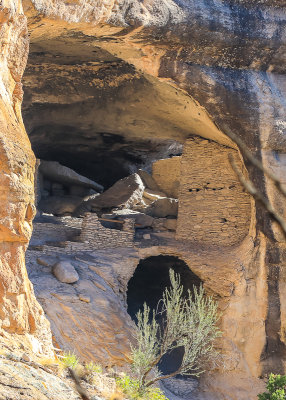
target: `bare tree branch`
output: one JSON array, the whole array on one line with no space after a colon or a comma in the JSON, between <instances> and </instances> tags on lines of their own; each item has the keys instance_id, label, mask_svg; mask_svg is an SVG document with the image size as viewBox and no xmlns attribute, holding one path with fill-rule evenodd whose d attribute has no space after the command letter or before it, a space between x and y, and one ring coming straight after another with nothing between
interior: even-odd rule
<instances>
[{"instance_id":1,"label":"bare tree branch","mask_svg":"<svg viewBox=\"0 0 286 400\"><path fill-rule=\"evenodd\" d=\"M253 196L255 200L259 201L269 213L272 218L278 223L282 230L286 238L286 222L284 218L277 212L274 209L270 203L262 194L253 184L250 180L246 179L242 172L236 164L235 162L232 154L229 154L228 157L231 165L233 169L237 175L239 180L249 194Z\"/></svg>"},{"instance_id":2,"label":"bare tree branch","mask_svg":"<svg viewBox=\"0 0 286 400\"><path fill-rule=\"evenodd\" d=\"M283 185L277 175L275 175L272 171L267 168L265 168L261 162L252 154L246 145L237 135L232 132L228 132L228 136L237 144L242 153L250 162L250 163L261 171L269 178L273 181L278 190L286 197L286 189L284 185Z\"/></svg>"},{"instance_id":3,"label":"bare tree branch","mask_svg":"<svg viewBox=\"0 0 286 400\"><path fill-rule=\"evenodd\" d=\"M69 368L69 372L72 378L75 383L76 389L83 400L90 400L90 398L86 391L82 386L79 379L75 373L72 368Z\"/></svg>"}]
</instances>

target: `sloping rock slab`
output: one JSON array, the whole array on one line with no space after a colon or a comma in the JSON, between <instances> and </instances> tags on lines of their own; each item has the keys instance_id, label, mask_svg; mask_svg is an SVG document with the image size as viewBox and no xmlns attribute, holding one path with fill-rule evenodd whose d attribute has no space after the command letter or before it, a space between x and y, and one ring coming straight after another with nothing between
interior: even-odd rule
<instances>
[{"instance_id":1,"label":"sloping rock slab","mask_svg":"<svg viewBox=\"0 0 286 400\"><path fill-rule=\"evenodd\" d=\"M178 201L177 199L167 198L160 198L154 202L146 209L146 213L151 216L157 218L164 218L168 216L177 216L178 212Z\"/></svg>"},{"instance_id":2,"label":"sloping rock slab","mask_svg":"<svg viewBox=\"0 0 286 400\"><path fill-rule=\"evenodd\" d=\"M92 207L101 209L106 208L106 209L113 208L130 208L134 205L141 202L143 194L145 187L139 175L135 173L127 177L122 179L117 182L110 188L100 195L95 198L92 202Z\"/></svg>"},{"instance_id":3,"label":"sloping rock slab","mask_svg":"<svg viewBox=\"0 0 286 400\"><path fill-rule=\"evenodd\" d=\"M80 397L69 384L58 377L39 368L35 368L29 365L2 358L0 360L0 400L68 400L79 400Z\"/></svg>"},{"instance_id":4,"label":"sloping rock slab","mask_svg":"<svg viewBox=\"0 0 286 400\"><path fill-rule=\"evenodd\" d=\"M81 186L93 189L97 191L102 192L103 190L103 186L98 184L95 182L77 173L73 170L67 167L62 165L58 162L54 161L49 161L41 160L39 170L43 175L45 177L52 181L53 181L69 185Z\"/></svg>"},{"instance_id":5,"label":"sloping rock slab","mask_svg":"<svg viewBox=\"0 0 286 400\"><path fill-rule=\"evenodd\" d=\"M130 351L130 342L132 335L133 323L125 307L123 297L120 301L120 294L124 290L113 269L114 265L124 265L127 269L138 263L138 259L135 255L133 249L128 249L114 255L110 250L106 252L97 252L96 258L90 255L82 255L75 259L71 257L65 259L75 265L80 279L76 283L69 285L58 281L48 268L44 268L37 263L38 253L31 256L27 265L29 276L32 281L37 298L43 307L46 315L50 322L52 330L57 346L67 351L74 351L82 361L91 361L100 362L103 366L126 365Z\"/></svg>"}]
</instances>

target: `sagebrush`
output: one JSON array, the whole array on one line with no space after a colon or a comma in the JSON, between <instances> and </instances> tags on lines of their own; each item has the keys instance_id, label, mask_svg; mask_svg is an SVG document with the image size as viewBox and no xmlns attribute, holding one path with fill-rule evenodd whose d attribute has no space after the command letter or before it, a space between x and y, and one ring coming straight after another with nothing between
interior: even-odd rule
<instances>
[{"instance_id":1,"label":"sagebrush","mask_svg":"<svg viewBox=\"0 0 286 400\"><path fill-rule=\"evenodd\" d=\"M286 398L286 376L284 375L280 375L270 374L266 388L267 388L267 392L258 395L258 399L261 400L285 400Z\"/></svg>"},{"instance_id":2,"label":"sagebrush","mask_svg":"<svg viewBox=\"0 0 286 400\"><path fill-rule=\"evenodd\" d=\"M139 382L139 388L148 388L156 382L163 379L169 378L178 374L198 376L204 372L206 364L217 356L217 352L214 347L214 340L222 334L217 327L218 318L217 304L212 297L207 297L202 286L198 290L195 286L192 293L189 289L187 295L183 297L183 287L180 282L180 276L170 269L170 278L171 284L170 288L166 288L156 310L151 310L145 303L142 311L137 312L136 340L137 346L131 346L133 371ZM167 375L161 374L157 367L164 355L179 347L183 348L184 352L180 367L175 371Z\"/></svg>"}]
</instances>

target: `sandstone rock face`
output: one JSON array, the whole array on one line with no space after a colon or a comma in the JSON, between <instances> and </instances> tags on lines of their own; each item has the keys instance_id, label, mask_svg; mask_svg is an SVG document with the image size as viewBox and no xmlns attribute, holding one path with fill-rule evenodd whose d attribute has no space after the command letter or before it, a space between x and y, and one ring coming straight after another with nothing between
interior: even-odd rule
<instances>
[{"instance_id":1,"label":"sandstone rock face","mask_svg":"<svg viewBox=\"0 0 286 400\"><path fill-rule=\"evenodd\" d=\"M72 3L63 1L24 0L26 14L30 19L31 51L25 78L26 96L24 111L27 129L38 157L54 159L101 183L97 178L102 173L109 186L138 167L150 167L152 160L180 154L179 147L188 139L182 156L176 245L171 250L178 254L184 240L189 244L182 254L210 291L220 299L224 337L222 346L228 359L226 375L221 370L213 381L209 375L209 386L217 396L225 391L225 397L242 400L257 397L251 388L254 378L269 372L284 372L286 308L285 293L285 239L263 210L244 193L227 162L227 153L232 153L243 172L257 184L275 208L284 214L285 202L265 175L245 163L235 145L227 136L231 131L242 137L252 152L281 177L285 177L285 13L284 0L168 1L80 1ZM7 0L8 11L1 8L1 83L0 118L1 136L0 160L4 173L1 177L1 233L3 242L0 258L2 265L2 327L13 332L25 332L38 324L39 309L35 302L23 268L24 250L30 234L33 204L32 174L34 161L22 125L19 109L21 93L20 79L26 59L27 43L25 23L21 11L12 0ZM59 300L62 317L54 314L52 296L49 292L45 310L54 322L53 329L64 344L61 320L72 313L70 293ZM76 313L88 332L89 321L84 312L93 303L92 294L81 294L91 299L90 304L79 300L80 307ZM91 344L103 346L106 338L100 335ZM72 320L70 330L80 332L80 325ZM100 312L104 320L104 300ZM163 252L163 247L149 251ZM115 335L110 327L109 338ZM122 332L128 329L121 323ZM114 352L109 359L117 359ZM74 23L69 26L63 19ZM38 14L46 14L43 20ZM113 298L112 305L119 301ZM120 351L120 360L125 350Z\"/></svg>"},{"instance_id":2,"label":"sandstone rock face","mask_svg":"<svg viewBox=\"0 0 286 400\"><path fill-rule=\"evenodd\" d=\"M37 262L38 251L28 251L29 259L28 265L29 273L34 285L36 294L40 300L46 314L50 321L56 344L67 351L75 351L81 360L98 362L104 366L126 366L130 349L129 341L132 337L133 324L124 306L124 299L122 295L122 285L115 272L115 268L121 269L123 264L126 270L133 269L137 262L133 249L123 250L122 252L106 251L100 251L94 254L84 255L75 253L69 257L58 254L60 264L73 263L76 267L80 279L71 285L61 282L52 274L53 268L41 266Z\"/></svg>"},{"instance_id":3,"label":"sandstone rock face","mask_svg":"<svg viewBox=\"0 0 286 400\"><path fill-rule=\"evenodd\" d=\"M226 137L232 131L242 138L254 154L281 176L285 175L284 166L285 141L283 137L285 113L285 13L283 0L246 1L242 0L212 1L191 1L109 2L99 5L98 14L87 14L88 3L77 2L63 18L82 22L73 26L73 36L66 34L67 25L59 20L68 9L63 1L52 3L36 1L26 1L31 30L31 54L25 80L27 99L24 104L24 114L28 131L35 151L42 154L49 148L54 158L72 167L74 154L83 159L96 176L102 164L101 156L109 159L107 175L113 175L115 181L140 167L150 167L150 161L180 154L178 142L183 144L192 134L211 141L185 147L181 165L182 185L179 190L179 212L177 228L178 241L186 239L201 255L201 276L207 287L214 272L214 258L205 263L202 249L216 247L220 249L214 257L225 253L225 247L236 246L244 255L241 265L229 280L229 291L222 294L220 286L226 282L223 274L217 277L219 285L212 285L214 293L230 300L223 312L222 326L228 339L224 343L225 353L234 360L231 374L226 378L229 385L219 378L212 385L217 393L228 386L228 394L234 398L255 398L255 394L244 389L250 385L241 376L257 376L270 371L283 371L285 311L284 280L284 240L277 229L259 206L253 204L239 185L227 162L227 153L232 151L243 172L254 180L274 205L284 212L284 202L268 179L248 165L245 171L243 160L232 141ZM41 11L56 19L43 22L34 17ZM106 22L114 25L83 25L84 20ZM58 137L64 151L58 153ZM65 87L65 92L59 91L57 87Z\"/></svg>"},{"instance_id":4,"label":"sandstone rock face","mask_svg":"<svg viewBox=\"0 0 286 400\"><path fill-rule=\"evenodd\" d=\"M179 193L179 189L181 174L181 157L177 156L178 157L173 157L168 159L160 160L152 164L152 176L155 181L163 192L165 192L169 197L178 198Z\"/></svg>"},{"instance_id":5,"label":"sandstone rock face","mask_svg":"<svg viewBox=\"0 0 286 400\"><path fill-rule=\"evenodd\" d=\"M20 2L8 0L0 5L0 45L1 49L0 62L0 164L1 171L0 180L0 200L1 204L0 215L0 329L2 338L7 334L17 334L10 339L16 344L18 340L25 346L50 353L51 349L51 337L48 323L41 308L35 298L32 286L28 279L24 260L26 247L32 232L32 221L35 212L33 180L35 160L22 120L21 114L22 88L21 79L26 63L28 52L28 33L25 17Z\"/></svg>"},{"instance_id":6,"label":"sandstone rock face","mask_svg":"<svg viewBox=\"0 0 286 400\"><path fill-rule=\"evenodd\" d=\"M72 382L58 377L52 373L46 371L39 365L35 366L31 366L17 360L13 360L13 354L11 354L9 358L2 357L0 365L0 399L3 400L11 399L24 400L28 399L47 400L54 400L55 398L59 400L66 400L68 398L72 400L79 400L80 398L72 386Z\"/></svg>"}]
</instances>

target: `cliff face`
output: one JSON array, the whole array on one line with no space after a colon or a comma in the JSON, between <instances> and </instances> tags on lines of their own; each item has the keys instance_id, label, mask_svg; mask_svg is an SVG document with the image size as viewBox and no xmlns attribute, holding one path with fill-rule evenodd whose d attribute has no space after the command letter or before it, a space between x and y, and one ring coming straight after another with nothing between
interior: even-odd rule
<instances>
[{"instance_id":1,"label":"cliff face","mask_svg":"<svg viewBox=\"0 0 286 400\"><path fill-rule=\"evenodd\" d=\"M37 157L57 161L107 186L141 166L148 168L153 160L183 153L181 193L178 233L181 238L189 239L202 256L192 262L195 252L185 256L209 289L220 298L223 312L222 325L227 338L224 349L229 358L227 371L232 374L230 379L224 379L222 371L211 384L217 392L227 383L231 394L237 384L236 398L243 399L238 386L253 385L244 377L284 371L286 308L284 267L285 259L285 238L260 206L249 199L235 183L237 192L231 192L234 179L226 156L229 151L234 152L250 177L278 211L285 215L285 202L269 180L245 161L228 135L232 132L242 138L254 155L285 182L285 100L286 92L285 63L286 16L284 0L246 1L240 0L110 1L71 1L23 0L25 14L28 18L31 42L29 59L24 78L25 95L23 109L25 124ZM26 20L12 1L1 18L2 65L1 74L1 160L5 174L1 177L3 213L1 222L3 277L3 319L5 329L12 332L27 332L32 325L37 329L39 309L30 290L23 264L24 251L30 234L33 214L33 157L20 115L21 91L20 82L27 56ZM218 195L205 189L211 180L215 182ZM193 136L203 138L192 144L184 145L187 139ZM198 212L188 213L190 206L199 207ZM190 162L199 173L193 178L193 169L189 169ZM200 208L205 210L203 221L198 215ZM16 310L25 310L18 319ZM208 252L208 245L217 248ZM224 209L228 210L227 218L223 215ZM230 247L229 254L222 245ZM7 254L15 259L10 263ZM209 166L210 155L214 161Z\"/></svg>"},{"instance_id":2,"label":"cliff face","mask_svg":"<svg viewBox=\"0 0 286 400\"><path fill-rule=\"evenodd\" d=\"M0 302L1 336L9 339L9 334L20 334L19 340L28 346L35 345L39 339L37 351L45 343L45 351L50 352L50 335L48 325L41 308L35 298L25 267L25 251L32 232L32 220L35 212L33 180L35 158L32 151L21 117L22 87L21 80L26 64L29 43L26 19L23 13L21 2L17 1L5 1L4 7L0 7L0 40L1 50L0 63L1 67L0 82L0 163L1 167L0 186L1 207L0 212L0 274L1 278L0 291L1 298ZM12 338L16 345L17 335Z\"/></svg>"}]
</instances>

